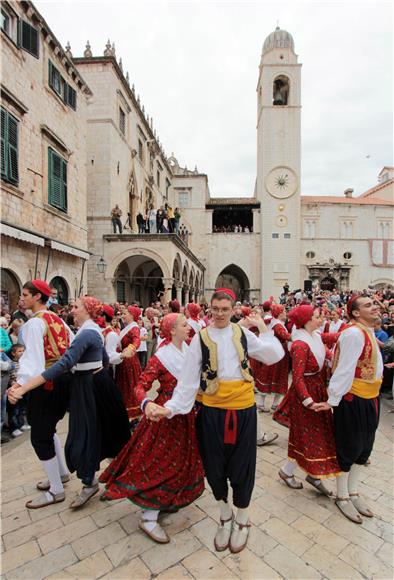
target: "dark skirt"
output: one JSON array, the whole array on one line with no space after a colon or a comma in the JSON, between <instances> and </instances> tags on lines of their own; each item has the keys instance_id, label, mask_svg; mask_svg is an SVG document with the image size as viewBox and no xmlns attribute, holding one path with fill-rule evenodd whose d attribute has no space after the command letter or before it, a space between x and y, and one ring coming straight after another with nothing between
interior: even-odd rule
<instances>
[{"instance_id":1,"label":"dark skirt","mask_svg":"<svg viewBox=\"0 0 394 580\"><path fill-rule=\"evenodd\" d=\"M100 460L109 457L115 457L129 439L130 433L127 414L121 396L107 370L103 369L95 373L91 371L75 372L71 383L69 429L65 447L65 453L67 465L71 473L76 472L78 477L88 486L93 479L95 473L100 467Z\"/></svg>"}]
</instances>

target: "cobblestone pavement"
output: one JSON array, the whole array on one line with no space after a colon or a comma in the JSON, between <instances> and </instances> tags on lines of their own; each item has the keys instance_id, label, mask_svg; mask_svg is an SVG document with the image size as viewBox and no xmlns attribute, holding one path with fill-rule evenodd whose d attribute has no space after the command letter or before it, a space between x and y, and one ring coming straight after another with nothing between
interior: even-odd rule
<instances>
[{"instance_id":1,"label":"cobblestone pavement","mask_svg":"<svg viewBox=\"0 0 394 580\"><path fill-rule=\"evenodd\" d=\"M35 495L35 484L43 475L39 463L32 450L27 435L3 448L2 483L2 577L8 580L20 578L36 579L93 578L146 579L208 578L225 579L237 578L266 579L283 577L293 579L316 578L393 578L393 486L392 415L388 415L386 402L370 466L365 468L361 489L377 516L358 526L345 519L331 500L318 495L307 483L301 491L291 490L278 480L277 472L286 455L287 432L264 415L265 428L281 433L277 444L258 449L257 475L251 514L253 524L247 549L237 556L226 551L221 553L214 552L213 541L218 514L212 494L207 490L199 500L179 513L162 518L162 522L171 537L170 545L156 545L138 529L138 508L128 501L100 502L97 495L81 511L72 511L67 507L79 486L76 477L66 486L66 502L35 511L25 509L25 501ZM60 435L64 442L67 423L61 423ZM327 484L334 490L334 481Z\"/></svg>"}]
</instances>

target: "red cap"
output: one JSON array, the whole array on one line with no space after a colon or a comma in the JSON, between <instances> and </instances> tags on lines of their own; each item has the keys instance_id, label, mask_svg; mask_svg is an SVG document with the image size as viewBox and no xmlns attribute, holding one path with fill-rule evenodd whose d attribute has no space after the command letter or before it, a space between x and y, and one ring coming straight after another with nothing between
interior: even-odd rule
<instances>
[{"instance_id":1,"label":"red cap","mask_svg":"<svg viewBox=\"0 0 394 580\"><path fill-rule=\"evenodd\" d=\"M353 294L348 301L346 307L348 316L351 317L353 308L352 307L354 303L360 296L360 294Z\"/></svg>"},{"instance_id":2,"label":"red cap","mask_svg":"<svg viewBox=\"0 0 394 580\"><path fill-rule=\"evenodd\" d=\"M250 315L251 313L251 308L248 306L241 306L241 311L243 316L246 317Z\"/></svg>"},{"instance_id":3,"label":"red cap","mask_svg":"<svg viewBox=\"0 0 394 580\"><path fill-rule=\"evenodd\" d=\"M178 300L176 299L169 301L169 306L172 312L175 313L179 313L180 311L180 304Z\"/></svg>"},{"instance_id":4,"label":"red cap","mask_svg":"<svg viewBox=\"0 0 394 580\"><path fill-rule=\"evenodd\" d=\"M44 281L39 279L35 279L31 281L31 282L36 289L43 295L47 297L49 297L51 293L51 289L49 285Z\"/></svg>"},{"instance_id":5,"label":"red cap","mask_svg":"<svg viewBox=\"0 0 394 580\"><path fill-rule=\"evenodd\" d=\"M290 321L294 323L297 328L303 328L306 323L312 319L315 308L310 305L299 305L291 310L289 313L289 317Z\"/></svg>"},{"instance_id":6,"label":"red cap","mask_svg":"<svg viewBox=\"0 0 394 580\"><path fill-rule=\"evenodd\" d=\"M236 301L237 298L236 295L233 290L232 290L228 288L217 288L216 290L215 288L215 293L224 293L228 295L232 300Z\"/></svg>"},{"instance_id":7,"label":"red cap","mask_svg":"<svg viewBox=\"0 0 394 580\"><path fill-rule=\"evenodd\" d=\"M263 302L262 306L264 311L266 312L271 310L272 302L270 300L266 300L268 301Z\"/></svg>"},{"instance_id":8,"label":"red cap","mask_svg":"<svg viewBox=\"0 0 394 580\"><path fill-rule=\"evenodd\" d=\"M142 311L139 307L135 306L129 306L127 309L129 313L133 315L134 321L136 321L141 317Z\"/></svg>"},{"instance_id":9,"label":"red cap","mask_svg":"<svg viewBox=\"0 0 394 580\"><path fill-rule=\"evenodd\" d=\"M112 319L114 317L115 313L114 308L111 306L107 304L104 304L102 308L103 313L105 313L108 317Z\"/></svg>"},{"instance_id":10,"label":"red cap","mask_svg":"<svg viewBox=\"0 0 394 580\"><path fill-rule=\"evenodd\" d=\"M284 310L284 306L279 304L272 304L271 309L272 317L275 319L277 319L280 313L281 314Z\"/></svg>"}]
</instances>

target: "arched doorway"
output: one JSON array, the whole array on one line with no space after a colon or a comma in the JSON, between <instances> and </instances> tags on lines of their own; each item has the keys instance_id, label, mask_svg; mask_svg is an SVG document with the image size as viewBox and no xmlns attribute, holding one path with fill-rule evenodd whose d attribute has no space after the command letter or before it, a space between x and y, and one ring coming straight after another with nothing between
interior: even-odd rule
<instances>
[{"instance_id":1,"label":"arched doorway","mask_svg":"<svg viewBox=\"0 0 394 580\"><path fill-rule=\"evenodd\" d=\"M21 287L16 276L14 275L12 271L7 269L2 268L0 269L1 283L1 310L7 311L11 313L15 310L20 297L21 291Z\"/></svg>"},{"instance_id":2,"label":"arched doorway","mask_svg":"<svg viewBox=\"0 0 394 580\"><path fill-rule=\"evenodd\" d=\"M215 288L222 287L230 288L234 291L236 295L238 300L249 300L249 294L250 286L248 278L243 270L238 266L233 263L222 270L218 277L216 281Z\"/></svg>"},{"instance_id":3,"label":"arched doorway","mask_svg":"<svg viewBox=\"0 0 394 580\"><path fill-rule=\"evenodd\" d=\"M162 282L163 274L162 269L156 261L144 255L134 255L122 261L119 265L115 273L115 288L117 301L130 303L137 302L142 306L146 307L152 302L160 300L159 294L165 289Z\"/></svg>"},{"instance_id":4,"label":"arched doorway","mask_svg":"<svg viewBox=\"0 0 394 580\"><path fill-rule=\"evenodd\" d=\"M334 277L330 276L327 276L322 279L320 284L321 290L326 290L331 291L335 288L337 287L337 281Z\"/></svg>"},{"instance_id":5,"label":"arched doorway","mask_svg":"<svg viewBox=\"0 0 394 580\"><path fill-rule=\"evenodd\" d=\"M69 298L69 293L67 284L65 280L61 276L56 276L50 281L50 286L57 290L57 297L59 305L64 305L68 304Z\"/></svg>"}]
</instances>

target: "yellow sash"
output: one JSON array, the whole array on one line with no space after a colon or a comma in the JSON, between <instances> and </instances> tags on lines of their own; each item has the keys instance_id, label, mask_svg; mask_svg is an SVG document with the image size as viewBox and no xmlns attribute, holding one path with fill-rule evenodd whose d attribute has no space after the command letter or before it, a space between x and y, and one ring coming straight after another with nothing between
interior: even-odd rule
<instances>
[{"instance_id":1,"label":"yellow sash","mask_svg":"<svg viewBox=\"0 0 394 580\"><path fill-rule=\"evenodd\" d=\"M379 395L380 387L383 379L378 379L372 382L367 382L361 379L355 378L353 381L350 393L362 398L367 399L375 398Z\"/></svg>"},{"instance_id":2,"label":"yellow sash","mask_svg":"<svg viewBox=\"0 0 394 580\"><path fill-rule=\"evenodd\" d=\"M253 383L248 381L237 380L235 381L220 381L217 391L213 394L208 395L204 391L202 394L202 403L206 406L220 408L228 410L241 410L254 406L254 396Z\"/></svg>"}]
</instances>

